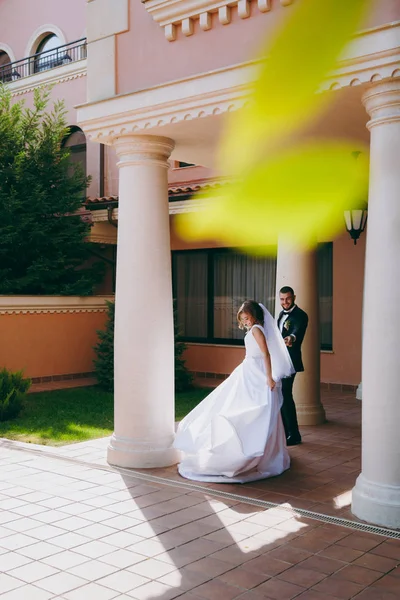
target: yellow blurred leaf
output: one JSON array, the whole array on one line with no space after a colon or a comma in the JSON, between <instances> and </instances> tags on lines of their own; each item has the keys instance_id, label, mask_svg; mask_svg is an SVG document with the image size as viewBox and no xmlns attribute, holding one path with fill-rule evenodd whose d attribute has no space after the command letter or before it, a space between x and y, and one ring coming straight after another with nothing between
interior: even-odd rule
<instances>
[{"instance_id":1,"label":"yellow blurred leaf","mask_svg":"<svg viewBox=\"0 0 400 600\"><path fill-rule=\"evenodd\" d=\"M316 141L301 144L251 167L240 180L232 182L208 196L208 207L202 211L179 215L177 222L178 233L184 239L195 241L206 238L219 240L230 246L250 246L253 253L272 252L264 248L277 243L278 237L294 246L305 248L315 245L316 237L331 239L343 226L343 211L354 205L354 199L367 198L368 182L368 163L364 152L356 160L353 154L354 146L346 143Z\"/></svg>"},{"instance_id":2,"label":"yellow blurred leaf","mask_svg":"<svg viewBox=\"0 0 400 600\"><path fill-rule=\"evenodd\" d=\"M331 94L317 93L322 82L329 72L335 68L338 59L346 44L359 26L369 4L368 0L298 0L295 5L288 10L283 26L279 28L273 40L267 39L260 51L260 55L268 58L261 62L259 73L247 107L231 115L227 122L227 129L221 146L220 167L224 172L234 172L249 164L275 142L289 133L302 128L322 111L331 98Z\"/></svg>"}]
</instances>

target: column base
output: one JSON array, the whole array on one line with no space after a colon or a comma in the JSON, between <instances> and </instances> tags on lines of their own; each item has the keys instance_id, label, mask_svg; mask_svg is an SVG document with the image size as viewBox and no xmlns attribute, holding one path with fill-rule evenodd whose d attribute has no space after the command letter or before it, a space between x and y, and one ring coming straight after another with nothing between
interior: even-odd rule
<instances>
[{"instance_id":1,"label":"column base","mask_svg":"<svg viewBox=\"0 0 400 600\"><path fill-rule=\"evenodd\" d=\"M369 481L361 474L360 474L353 489L352 496L352 511L355 516L362 520L373 524L396 529L400 529L400 486L384 485Z\"/></svg>"},{"instance_id":2,"label":"column base","mask_svg":"<svg viewBox=\"0 0 400 600\"><path fill-rule=\"evenodd\" d=\"M356 399L361 400L362 400L362 381L357 388L356 393Z\"/></svg>"},{"instance_id":3,"label":"column base","mask_svg":"<svg viewBox=\"0 0 400 600\"><path fill-rule=\"evenodd\" d=\"M316 406L306 406L302 407L297 405L296 408L299 426L303 426L318 425L322 424L326 422L326 418L325 411L321 403L320 405Z\"/></svg>"},{"instance_id":4,"label":"column base","mask_svg":"<svg viewBox=\"0 0 400 600\"><path fill-rule=\"evenodd\" d=\"M173 438L166 439L164 444L159 439L157 444L153 442L139 442L133 439L116 436L114 432L107 450L107 462L111 465L128 468L157 468L171 466L178 463L180 459L180 452L176 449L172 447Z\"/></svg>"}]
</instances>

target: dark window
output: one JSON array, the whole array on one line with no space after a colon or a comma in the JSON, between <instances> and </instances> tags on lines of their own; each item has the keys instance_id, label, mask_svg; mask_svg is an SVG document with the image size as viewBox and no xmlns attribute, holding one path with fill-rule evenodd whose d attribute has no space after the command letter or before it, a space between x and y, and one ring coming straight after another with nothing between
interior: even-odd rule
<instances>
[{"instance_id":1,"label":"dark window","mask_svg":"<svg viewBox=\"0 0 400 600\"><path fill-rule=\"evenodd\" d=\"M34 61L34 71L39 72L63 65L65 62L69 62L65 50L58 51L61 44L59 38L54 34L49 34L41 41L36 51L36 55Z\"/></svg>"},{"instance_id":2,"label":"dark window","mask_svg":"<svg viewBox=\"0 0 400 600\"><path fill-rule=\"evenodd\" d=\"M333 344L333 326L332 322L333 304L333 242L319 244L318 249L318 278L319 294L320 316L320 332L321 350L332 350Z\"/></svg>"},{"instance_id":3,"label":"dark window","mask_svg":"<svg viewBox=\"0 0 400 600\"><path fill-rule=\"evenodd\" d=\"M5 52L4 51L0 51L0 82L6 83L11 81L13 80L12 73L12 68L11 68L9 55Z\"/></svg>"},{"instance_id":4,"label":"dark window","mask_svg":"<svg viewBox=\"0 0 400 600\"><path fill-rule=\"evenodd\" d=\"M173 252L173 282L179 326L183 339L187 341L209 343L242 344L244 335L237 325L236 312L243 301L247 299L254 299L262 301L271 313L275 313L276 275L276 258L263 257L257 258L226 249L211 249L207 250L177 251ZM318 254L319 286L321 314L321 349L332 350L332 243L319 245Z\"/></svg>"},{"instance_id":5,"label":"dark window","mask_svg":"<svg viewBox=\"0 0 400 600\"><path fill-rule=\"evenodd\" d=\"M240 344L243 339L243 332L239 330L236 321L236 311L244 300L254 298L261 298L269 309L274 312L274 297L276 273L276 260L272 258L256 258L243 254L224 249L173 252L174 297L176 298L179 326L184 338L193 341L203 341Z\"/></svg>"},{"instance_id":6,"label":"dark window","mask_svg":"<svg viewBox=\"0 0 400 600\"><path fill-rule=\"evenodd\" d=\"M191 163L181 162L179 160L178 167L180 168L182 168L193 167L197 165Z\"/></svg>"},{"instance_id":7,"label":"dark window","mask_svg":"<svg viewBox=\"0 0 400 600\"><path fill-rule=\"evenodd\" d=\"M70 152L70 157L71 169L77 164L81 165L82 171L86 177L87 172L86 161L86 139L85 135L79 128L75 127L71 127L70 130L71 132L69 136L65 138L63 143L63 147L67 148ZM86 196L86 188L84 194L84 199Z\"/></svg>"}]
</instances>

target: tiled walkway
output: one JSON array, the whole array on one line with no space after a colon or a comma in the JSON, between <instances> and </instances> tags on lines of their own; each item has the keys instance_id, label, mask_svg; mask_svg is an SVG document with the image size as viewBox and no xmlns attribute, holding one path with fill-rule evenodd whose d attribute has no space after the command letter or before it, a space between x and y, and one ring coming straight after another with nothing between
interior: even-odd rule
<instances>
[{"instance_id":1,"label":"tiled walkway","mask_svg":"<svg viewBox=\"0 0 400 600\"><path fill-rule=\"evenodd\" d=\"M44 600L56 598L67 600L168 600L179 597L183 600L292 600L327 600L356 598L360 600L397 600L400 596L400 540L354 529L324 522L317 515L307 518L290 507L352 519L349 509L350 490L359 471L360 433L359 428L360 406L351 395L325 394L329 423L321 427L303 429L304 445L291 449L293 461L291 470L279 478L243 486L203 486L194 489L177 477L175 469L117 473L107 466L104 458L107 439L59 448L47 448L0 441L0 600ZM247 498L259 498L279 506L253 506ZM230 499L216 496L220 490L234 494ZM147 480L150 476L162 477L165 481Z\"/></svg>"}]
</instances>

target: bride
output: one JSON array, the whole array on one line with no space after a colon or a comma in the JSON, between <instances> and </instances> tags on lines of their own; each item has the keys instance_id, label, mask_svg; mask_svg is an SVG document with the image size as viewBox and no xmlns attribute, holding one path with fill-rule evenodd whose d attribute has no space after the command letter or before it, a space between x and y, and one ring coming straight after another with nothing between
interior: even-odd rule
<instances>
[{"instance_id":1,"label":"bride","mask_svg":"<svg viewBox=\"0 0 400 600\"><path fill-rule=\"evenodd\" d=\"M240 329L246 328L245 344L246 352L244 360L220 386L213 391L181 421L178 428L174 446L182 452L182 459L178 467L180 475L191 480L213 482L243 483L279 475L290 467L290 462L280 410L282 403L281 379L294 373L293 365L282 337L272 316L264 306L254 301L247 301L238 309L237 318Z\"/></svg>"}]
</instances>

